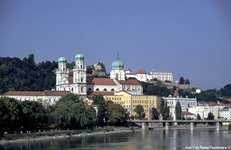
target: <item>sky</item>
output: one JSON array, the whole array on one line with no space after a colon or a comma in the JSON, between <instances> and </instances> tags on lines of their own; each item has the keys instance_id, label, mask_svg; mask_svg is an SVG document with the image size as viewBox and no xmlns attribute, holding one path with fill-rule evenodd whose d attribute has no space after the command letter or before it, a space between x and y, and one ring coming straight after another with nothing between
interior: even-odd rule
<instances>
[{"instance_id":1,"label":"sky","mask_svg":"<svg viewBox=\"0 0 231 150\"><path fill-rule=\"evenodd\" d=\"M227 0L195 0L191 1L187 0L147 0L143 1L139 0L35 0L0 0L0 57L17 57L22 59L30 54L34 54L36 63L44 61L57 61L59 57L64 56L68 62L74 61L76 54L80 52L85 56L85 65L92 65L97 62L101 62L105 64L107 72L110 72L112 63L117 57L124 62L125 69L130 68L132 72L136 72L141 69L145 69L148 74L153 70L157 72L174 72L174 80L178 80L181 76L191 81L191 87L199 87L204 90L209 89L219 89L231 83L231 1Z\"/></svg>"}]
</instances>

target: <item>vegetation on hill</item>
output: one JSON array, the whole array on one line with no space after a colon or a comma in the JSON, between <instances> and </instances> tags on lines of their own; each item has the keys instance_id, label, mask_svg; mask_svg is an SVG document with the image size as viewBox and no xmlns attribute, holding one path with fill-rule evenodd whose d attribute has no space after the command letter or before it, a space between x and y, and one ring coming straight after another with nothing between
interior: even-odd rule
<instances>
[{"instance_id":1,"label":"vegetation on hill","mask_svg":"<svg viewBox=\"0 0 231 150\"><path fill-rule=\"evenodd\" d=\"M55 61L51 62L49 61L43 62L36 64L34 60L34 55L32 54L22 60L18 58L0 57L0 80L1 78L0 87L0 94L1 94L10 90L25 91L38 91L51 90L52 88L55 84L55 75L53 71L57 67L57 63Z\"/></svg>"},{"instance_id":2,"label":"vegetation on hill","mask_svg":"<svg viewBox=\"0 0 231 150\"><path fill-rule=\"evenodd\" d=\"M213 102L218 102L229 103L228 99L230 99L231 97L231 84L227 84L229 85L225 85L224 88L219 89L221 90L213 89L208 89L210 90L203 91L200 93L198 93L194 94L198 101Z\"/></svg>"}]
</instances>

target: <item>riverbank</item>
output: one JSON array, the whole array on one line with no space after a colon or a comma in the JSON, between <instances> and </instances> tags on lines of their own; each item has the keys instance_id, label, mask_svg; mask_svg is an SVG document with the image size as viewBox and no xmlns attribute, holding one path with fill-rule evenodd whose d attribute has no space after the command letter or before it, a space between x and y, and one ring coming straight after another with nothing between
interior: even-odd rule
<instances>
[{"instance_id":1,"label":"riverbank","mask_svg":"<svg viewBox=\"0 0 231 150\"><path fill-rule=\"evenodd\" d=\"M110 134L126 132L138 131L142 130L142 129L135 127L128 128L122 127L105 127L103 128L90 129L80 130L74 130L56 131L43 132L29 133L25 133L19 134L21 133L16 134L12 134L4 135L3 139L0 140L0 145L2 145L14 143L21 143L33 141L39 141L53 139L59 139L73 137L77 137L88 136L97 135Z\"/></svg>"}]
</instances>

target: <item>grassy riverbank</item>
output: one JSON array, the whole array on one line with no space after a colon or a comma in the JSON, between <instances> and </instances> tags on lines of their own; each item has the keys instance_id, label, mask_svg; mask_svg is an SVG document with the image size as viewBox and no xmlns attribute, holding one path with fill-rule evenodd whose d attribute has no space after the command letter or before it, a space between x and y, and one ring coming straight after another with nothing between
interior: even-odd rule
<instances>
[{"instance_id":1,"label":"grassy riverbank","mask_svg":"<svg viewBox=\"0 0 231 150\"><path fill-rule=\"evenodd\" d=\"M60 138L73 137L89 135L103 134L112 133L127 132L134 131L134 128L116 127L108 126L106 126L102 128L95 128L79 130L72 130L54 131L44 132L26 133L11 134L7 134L1 135L1 137L0 144L4 144L18 142L23 142L37 140L42 140Z\"/></svg>"}]
</instances>

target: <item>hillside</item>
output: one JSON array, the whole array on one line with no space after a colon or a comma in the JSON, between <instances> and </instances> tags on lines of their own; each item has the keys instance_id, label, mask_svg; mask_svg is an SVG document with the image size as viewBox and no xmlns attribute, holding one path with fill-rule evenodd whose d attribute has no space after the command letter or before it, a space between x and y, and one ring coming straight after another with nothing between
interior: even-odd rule
<instances>
[{"instance_id":1,"label":"hillside","mask_svg":"<svg viewBox=\"0 0 231 150\"><path fill-rule=\"evenodd\" d=\"M0 57L0 94L1 94L9 90L33 91L38 91L51 90L51 89L55 84L55 75L53 71L57 66L57 62L53 61L54 62L47 61L36 64L34 60L34 55L32 54L22 60L18 58L2 57Z\"/></svg>"}]
</instances>

